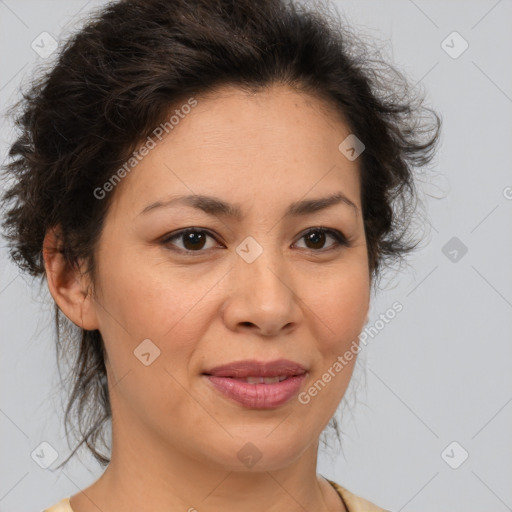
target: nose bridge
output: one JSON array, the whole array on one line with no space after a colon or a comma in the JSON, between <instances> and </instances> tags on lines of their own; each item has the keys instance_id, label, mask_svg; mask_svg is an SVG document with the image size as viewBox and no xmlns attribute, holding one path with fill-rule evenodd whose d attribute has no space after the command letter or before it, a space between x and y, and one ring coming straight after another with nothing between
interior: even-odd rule
<instances>
[{"instance_id":1,"label":"nose bridge","mask_svg":"<svg viewBox=\"0 0 512 512\"><path fill-rule=\"evenodd\" d=\"M266 236L261 235L260 240L265 238L265 242L261 245L254 237L248 237L236 248L237 256L231 273L232 285L232 293L228 300L227 314L226 319L232 328L242 323L256 325L265 335L277 334L281 328L299 319L298 306L295 302L295 295L292 288L290 273L286 266L285 258L280 248L272 244L272 235Z\"/></svg>"},{"instance_id":2,"label":"nose bridge","mask_svg":"<svg viewBox=\"0 0 512 512\"><path fill-rule=\"evenodd\" d=\"M284 298L283 294L286 295L291 292L286 285L287 277L287 273L284 262L284 258L279 248L272 245L272 235L266 235L264 245L260 244L254 237L249 236L237 247L236 252L239 258L235 265L236 281L244 286L248 286L251 291L255 294L263 293L270 300L277 295L281 295L280 299ZM263 236L259 236L261 241Z\"/></svg>"}]
</instances>

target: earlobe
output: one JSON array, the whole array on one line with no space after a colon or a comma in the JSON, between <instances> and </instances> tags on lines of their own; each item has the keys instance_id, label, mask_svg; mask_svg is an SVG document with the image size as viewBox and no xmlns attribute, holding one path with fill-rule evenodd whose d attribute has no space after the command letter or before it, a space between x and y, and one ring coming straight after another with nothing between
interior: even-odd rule
<instances>
[{"instance_id":1,"label":"earlobe","mask_svg":"<svg viewBox=\"0 0 512 512\"><path fill-rule=\"evenodd\" d=\"M47 229L43 244L43 256L49 290L54 300L62 312L76 325L86 330L92 330L99 329L95 310L95 303L90 290L89 280L78 267L71 267L67 261L61 249L60 233L59 227Z\"/></svg>"}]
</instances>

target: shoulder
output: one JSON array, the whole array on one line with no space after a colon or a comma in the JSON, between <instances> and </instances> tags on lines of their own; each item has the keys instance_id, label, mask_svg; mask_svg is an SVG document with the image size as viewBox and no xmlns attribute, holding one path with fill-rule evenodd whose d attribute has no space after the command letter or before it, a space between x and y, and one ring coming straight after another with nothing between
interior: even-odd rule
<instances>
[{"instance_id":1,"label":"shoulder","mask_svg":"<svg viewBox=\"0 0 512 512\"><path fill-rule=\"evenodd\" d=\"M361 497L354 494L345 488L334 482L328 479L329 483L333 486L341 497L345 504L349 512L389 512L382 508L367 500Z\"/></svg>"},{"instance_id":2,"label":"shoulder","mask_svg":"<svg viewBox=\"0 0 512 512\"><path fill-rule=\"evenodd\" d=\"M63 498L63 499L54 505L46 509L42 511L44 512L73 512L72 508L71 507L69 498Z\"/></svg>"}]
</instances>

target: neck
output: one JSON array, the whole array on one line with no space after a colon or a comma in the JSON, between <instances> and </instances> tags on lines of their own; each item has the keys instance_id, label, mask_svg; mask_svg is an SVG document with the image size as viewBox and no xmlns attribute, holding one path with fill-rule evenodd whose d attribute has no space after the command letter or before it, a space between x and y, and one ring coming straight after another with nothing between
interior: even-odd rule
<instances>
[{"instance_id":1,"label":"neck","mask_svg":"<svg viewBox=\"0 0 512 512\"><path fill-rule=\"evenodd\" d=\"M228 468L200 456L193 457L178 446L167 445L159 436L150 436L133 422L130 426L113 436L111 461L101 478L83 492L72 497L70 502L74 512L85 512L101 510L132 512L143 510L158 512L177 510L192 512L229 512L242 509L246 512L266 511L271 512L301 512L312 509L319 512L346 511L337 493L327 481L316 474L318 442L312 444L297 458L285 467L258 470L258 463L243 471Z\"/></svg>"}]
</instances>

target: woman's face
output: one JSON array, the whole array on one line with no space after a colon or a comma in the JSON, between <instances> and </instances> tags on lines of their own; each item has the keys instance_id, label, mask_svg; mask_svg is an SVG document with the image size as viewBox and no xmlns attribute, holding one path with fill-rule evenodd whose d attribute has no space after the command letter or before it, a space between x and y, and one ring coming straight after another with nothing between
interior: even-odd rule
<instances>
[{"instance_id":1,"label":"woman's face","mask_svg":"<svg viewBox=\"0 0 512 512\"><path fill-rule=\"evenodd\" d=\"M344 395L356 360L345 361L342 370L335 364L358 338L368 314L370 285L366 244L361 208L358 161L350 161L337 148L350 132L337 118L329 117L323 102L281 86L251 96L227 86L210 96L196 97L197 105L163 138L117 186L98 246L94 315L105 342L113 416L114 444L134 451L165 446L169 453L185 454L203 462L237 470L249 467L248 459L257 460L258 467L269 470L289 465L315 443ZM247 360L265 363L284 359L299 364L306 373L283 367L275 370L290 377L281 384L244 383L228 376L212 379L206 375L217 366ZM307 203L338 194L345 199L311 208ZM229 205L229 209L218 209L218 203L197 200L197 196L209 196ZM191 235L178 234L184 228L195 228ZM337 241L337 232L349 242ZM316 392L307 392L317 381ZM324 234L317 227L330 229Z\"/></svg>"}]
</instances>

